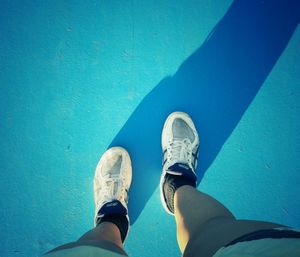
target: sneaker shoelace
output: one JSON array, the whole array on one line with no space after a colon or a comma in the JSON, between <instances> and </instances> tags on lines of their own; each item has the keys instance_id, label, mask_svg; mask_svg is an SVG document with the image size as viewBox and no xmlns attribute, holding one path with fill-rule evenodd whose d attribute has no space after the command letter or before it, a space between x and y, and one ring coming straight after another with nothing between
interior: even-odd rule
<instances>
[{"instance_id":1,"label":"sneaker shoelace","mask_svg":"<svg viewBox=\"0 0 300 257\"><path fill-rule=\"evenodd\" d=\"M109 201L115 199L121 201L123 201L127 203L127 191L125 187L125 179L121 179L115 176L112 176L108 175L104 178L105 182L106 183L102 183L100 188L99 189L98 194L102 195L101 199L106 199ZM103 204L104 203L100 202L96 204L99 206Z\"/></svg>"},{"instance_id":2,"label":"sneaker shoelace","mask_svg":"<svg viewBox=\"0 0 300 257\"><path fill-rule=\"evenodd\" d=\"M193 169L192 162L192 146L191 142L188 138L184 138L186 139L180 140L174 139L169 141L167 145L167 166L169 167L175 163L183 163L188 164L189 167Z\"/></svg>"}]
</instances>

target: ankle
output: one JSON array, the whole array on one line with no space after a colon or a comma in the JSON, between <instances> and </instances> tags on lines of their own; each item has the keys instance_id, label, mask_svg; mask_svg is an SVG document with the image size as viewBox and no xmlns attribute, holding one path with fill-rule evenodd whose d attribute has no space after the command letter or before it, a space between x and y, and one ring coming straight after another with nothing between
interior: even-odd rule
<instances>
[{"instance_id":1,"label":"ankle","mask_svg":"<svg viewBox=\"0 0 300 257\"><path fill-rule=\"evenodd\" d=\"M189 179L188 178L176 175L169 174L167 173L165 177L165 181L163 187L164 195L168 209L174 214L174 199L176 192L182 188L188 187L195 188L196 186L196 182Z\"/></svg>"},{"instance_id":2,"label":"ankle","mask_svg":"<svg viewBox=\"0 0 300 257\"><path fill-rule=\"evenodd\" d=\"M110 224L114 225L118 230L122 243L125 241L128 231L129 226L129 222L126 216L127 215L112 214L114 215L106 215L103 217L97 219L96 224L97 228L99 226L106 226Z\"/></svg>"}]
</instances>

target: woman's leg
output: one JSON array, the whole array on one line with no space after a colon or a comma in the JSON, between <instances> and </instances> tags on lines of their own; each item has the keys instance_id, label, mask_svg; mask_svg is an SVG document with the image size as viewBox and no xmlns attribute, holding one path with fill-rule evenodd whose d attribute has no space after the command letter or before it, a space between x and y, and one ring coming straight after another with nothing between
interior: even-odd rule
<instances>
[{"instance_id":1,"label":"woman's leg","mask_svg":"<svg viewBox=\"0 0 300 257\"><path fill-rule=\"evenodd\" d=\"M285 227L281 225L267 222L242 220L237 220L231 212L222 204L210 196L200 192L194 187L186 185L181 187L175 192L174 199L174 211L177 228L177 238L180 249L184 256L204 256L206 257L211 256L219 249L238 237L257 230L265 229L269 229L277 227Z\"/></svg>"},{"instance_id":2,"label":"woman's leg","mask_svg":"<svg viewBox=\"0 0 300 257\"><path fill-rule=\"evenodd\" d=\"M93 229L86 233L75 242L66 244L56 248L48 253L54 252L60 250L67 249L80 246L93 246L101 248L127 256L126 252L124 250L120 232L118 228L114 223L108 222L103 222Z\"/></svg>"},{"instance_id":3,"label":"woman's leg","mask_svg":"<svg viewBox=\"0 0 300 257\"><path fill-rule=\"evenodd\" d=\"M199 149L199 137L194 123L188 114L181 112L174 112L169 115L165 122L162 133L163 167L160 184L161 199L164 209L170 214L174 214L177 226L177 238L180 249L184 256L201 256L205 257L212 256L219 249L239 237L248 233L258 230L269 229L282 226L277 224L255 221L247 221L237 220L231 212L218 201L206 194L197 191L196 186L197 177L196 173L198 149Z\"/></svg>"},{"instance_id":4,"label":"woman's leg","mask_svg":"<svg viewBox=\"0 0 300 257\"><path fill-rule=\"evenodd\" d=\"M108 222L103 222L93 229L84 234L78 241L83 243L86 242L93 242L104 241L112 243L116 245L120 248L123 249L123 245L120 232L118 228L114 223Z\"/></svg>"}]
</instances>

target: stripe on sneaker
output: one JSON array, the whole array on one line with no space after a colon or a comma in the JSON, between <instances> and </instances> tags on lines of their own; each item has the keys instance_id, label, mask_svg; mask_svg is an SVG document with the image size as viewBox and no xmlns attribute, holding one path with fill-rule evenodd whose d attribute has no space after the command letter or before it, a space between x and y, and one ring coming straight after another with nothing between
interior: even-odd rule
<instances>
[{"instance_id":1,"label":"stripe on sneaker","mask_svg":"<svg viewBox=\"0 0 300 257\"><path fill-rule=\"evenodd\" d=\"M163 167L164 165L167 161L167 156L166 158L167 150L166 148L163 152L162 161L162 163Z\"/></svg>"}]
</instances>

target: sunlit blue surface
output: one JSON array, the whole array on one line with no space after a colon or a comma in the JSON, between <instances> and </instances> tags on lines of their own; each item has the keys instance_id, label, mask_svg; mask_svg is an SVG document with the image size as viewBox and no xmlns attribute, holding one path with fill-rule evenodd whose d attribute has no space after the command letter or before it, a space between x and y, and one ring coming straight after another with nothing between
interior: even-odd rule
<instances>
[{"instance_id":1,"label":"sunlit blue surface","mask_svg":"<svg viewBox=\"0 0 300 257\"><path fill-rule=\"evenodd\" d=\"M300 32L299 28L300 10L297 1L204 1L60 1L6 1L1 1L0 30L1 34L0 49L0 133L1 139L0 172L0 224L0 256L9 257L37 256L58 245L75 240L93 226L93 180L94 170L100 156L111 145L121 145L127 148L133 160L134 174L129 206L132 227L125 248L131 256L180 256L175 234L175 221L161 208L158 186L161 166L160 135L164 119L171 111L182 110L191 114L200 133L200 164L198 170L200 181L198 188L212 195L229 207L238 218L259 219L300 227L300 166L299 162L300 144L300 101Z\"/></svg>"}]
</instances>

